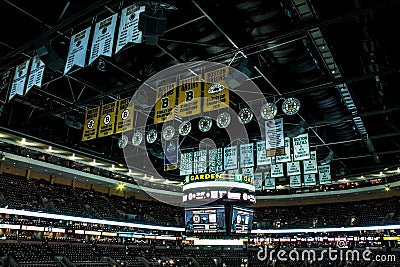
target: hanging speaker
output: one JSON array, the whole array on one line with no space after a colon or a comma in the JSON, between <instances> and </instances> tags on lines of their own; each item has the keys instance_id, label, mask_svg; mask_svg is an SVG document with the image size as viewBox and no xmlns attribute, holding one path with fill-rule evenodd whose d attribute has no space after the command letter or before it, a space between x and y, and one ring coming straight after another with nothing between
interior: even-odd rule
<instances>
[{"instance_id":1,"label":"hanging speaker","mask_svg":"<svg viewBox=\"0 0 400 267\"><path fill-rule=\"evenodd\" d=\"M295 127L285 135L289 136L287 137L293 138L305 132L308 127L308 124L304 121L300 121L296 127Z\"/></svg>"},{"instance_id":2,"label":"hanging speaker","mask_svg":"<svg viewBox=\"0 0 400 267\"><path fill-rule=\"evenodd\" d=\"M334 152L331 150L330 150L328 155L322 160L320 161L320 165L327 165L332 161L334 156Z\"/></svg>"},{"instance_id":3,"label":"hanging speaker","mask_svg":"<svg viewBox=\"0 0 400 267\"><path fill-rule=\"evenodd\" d=\"M34 41L34 46L36 53L39 57L45 64L47 69L48 68L53 71L57 71L63 69L65 65L65 61L61 58L58 55L53 48L50 41L47 37L42 36L40 37Z\"/></svg>"},{"instance_id":4,"label":"hanging speaker","mask_svg":"<svg viewBox=\"0 0 400 267\"><path fill-rule=\"evenodd\" d=\"M138 26L138 30L142 32L145 37L145 40L146 44L153 45L157 45L158 43L158 36L159 36L163 35L166 28L166 24L167 20L165 16L162 14L145 11L140 13Z\"/></svg>"}]
</instances>

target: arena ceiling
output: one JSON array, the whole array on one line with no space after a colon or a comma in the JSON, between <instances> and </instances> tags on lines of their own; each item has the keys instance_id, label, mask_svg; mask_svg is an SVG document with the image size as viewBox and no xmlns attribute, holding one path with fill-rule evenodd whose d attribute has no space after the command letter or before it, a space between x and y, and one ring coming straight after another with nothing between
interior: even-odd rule
<instances>
[{"instance_id":1,"label":"arena ceiling","mask_svg":"<svg viewBox=\"0 0 400 267\"><path fill-rule=\"evenodd\" d=\"M123 154L118 145L118 135L81 142L82 129L66 124L66 118L74 118L78 123L83 123L86 109L133 95L141 84L159 71L180 63L195 61L208 61L222 63L246 72L249 77L262 91L266 99L279 107L277 117L283 117L285 132L293 131L303 120L310 139L311 147L316 149L319 161L330 160L333 180L398 167L400 158L400 103L398 91L400 63L400 38L396 33L400 1L344 0L333 1L313 0L257 0L241 1L235 0L211 1L201 0L179 1L125 1L103 0L95 2L72 0L49 1L1 0L0 5L0 18L2 29L0 36L0 72L14 67L37 53L38 44L48 43L57 56L53 59L54 69L46 67L41 88L34 88L25 97L17 96L1 107L0 130L80 151L110 162L124 162ZM58 60L66 60L71 35L119 11L132 3L142 4L163 13L167 21L165 31L156 44L131 44L110 57L102 56L90 65L75 69L66 75L57 66ZM284 99L294 97L300 100L301 109L295 116L284 115L280 107ZM201 133L193 126L189 146L198 147L199 140L211 136ZM212 138L217 139L225 136L220 129L214 129ZM239 103L236 107L239 112L240 99L232 98L232 103ZM245 126L250 133L254 124L250 123ZM224 144L224 139L214 141Z\"/></svg>"}]
</instances>

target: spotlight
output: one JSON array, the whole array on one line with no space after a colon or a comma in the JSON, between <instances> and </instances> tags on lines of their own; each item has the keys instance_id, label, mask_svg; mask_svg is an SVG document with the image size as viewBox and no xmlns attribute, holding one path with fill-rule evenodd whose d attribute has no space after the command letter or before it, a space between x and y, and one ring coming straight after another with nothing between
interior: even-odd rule
<instances>
[{"instance_id":1,"label":"spotlight","mask_svg":"<svg viewBox=\"0 0 400 267\"><path fill-rule=\"evenodd\" d=\"M125 188L125 184L123 183L119 183L117 186L117 190L119 191L123 191Z\"/></svg>"},{"instance_id":2,"label":"spotlight","mask_svg":"<svg viewBox=\"0 0 400 267\"><path fill-rule=\"evenodd\" d=\"M6 157L3 153L1 156L1 160L3 161L7 158Z\"/></svg>"}]
</instances>

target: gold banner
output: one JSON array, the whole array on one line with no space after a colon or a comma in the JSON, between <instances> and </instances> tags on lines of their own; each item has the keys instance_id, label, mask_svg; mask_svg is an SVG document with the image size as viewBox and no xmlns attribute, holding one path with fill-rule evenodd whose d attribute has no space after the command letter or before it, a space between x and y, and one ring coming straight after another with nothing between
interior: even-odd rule
<instances>
[{"instance_id":1,"label":"gold banner","mask_svg":"<svg viewBox=\"0 0 400 267\"><path fill-rule=\"evenodd\" d=\"M99 113L100 107L94 107L96 108L89 109L86 111L85 122L83 133L82 140L83 141L94 139L96 138L98 125Z\"/></svg>"},{"instance_id":2,"label":"gold banner","mask_svg":"<svg viewBox=\"0 0 400 267\"><path fill-rule=\"evenodd\" d=\"M179 80L179 86L178 105L179 103L178 110L178 117L185 117L201 113L201 75L196 76Z\"/></svg>"},{"instance_id":3,"label":"gold banner","mask_svg":"<svg viewBox=\"0 0 400 267\"><path fill-rule=\"evenodd\" d=\"M173 83L162 86L157 87L156 92L156 100L155 109L154 122L155 124L164 122L169 121L174 119L174 110L176 103L176 91L177 83L175 82Z\"/></svg>"},{"instance_id":4,"label":"gold banner","mask_svg":"<svg viewBox=\"0 0 400 267\"><path fill-rule=\"evenodd\" d=\"M224 67L219 69L212 71L204 73L204 96L203 111L211 111L221 109L229 106L229 89L227 84L226 79L229 73L229 67Z\"/></svg>"},{"instance_id":5,"label":"gold banner","mask_svg":"<svg viewBox=\"0 0 400 267\"><path fill-rule=\"evenodd\" d=\"M100 119L99 124L98 137L102 137L107 136L114 134L115 120L117 101L115 101L110 103L102 105Z\"/></svg>"},{"instance_id":6,"label":"gold banner","mask_svg":"<svg viewBox=\"0 0 400 267\"><path fill-rule=\"evenodd\" d=\"M118 112L116 126L115 133L120 133L134 129L133 128L134 108L133 101L130 101L130 98L127 98L119 100L118 105Z\"/></svg>"}]
</instances>

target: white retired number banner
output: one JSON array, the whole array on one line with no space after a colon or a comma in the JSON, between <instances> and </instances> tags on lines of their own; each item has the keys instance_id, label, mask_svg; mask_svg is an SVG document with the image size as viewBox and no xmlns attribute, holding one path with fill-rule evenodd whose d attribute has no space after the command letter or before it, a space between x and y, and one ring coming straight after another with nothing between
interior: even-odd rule
<instances>
[{"instance_id":1,"label":"white retired number banner","mask_svg":"<svg viewBox=\"0 0 400 267\"><path fill-rule=\"evenodd\" d=\"M283 124L283 120L284 119L281 118L277 119L269 120L265 121L266 145L267 156L276 156L279 150L283 152L278 154L278 155L283 154L284 146L284 137Z\"/></svg>"},{"instance_id":2,"label":"white retired number banner","mask_svg":"<svg viewBox=\"0 0 400 267\"><path fill-rule=\"evenodd\" d=\"M293 144L294 160L300 160L309 159L310 157L309 144L308 133L304 133L306 134L302 134L293 138Z\"/></svg>"},{"instance_id":3,"label":"white retired number banner","mask_svg":"<svg viewBox=\"0 0 400 267\"><path fill-rule=\"evenodd\" d=\"M312 186L316 185L316 174L312 173L313 174L304 174L304 185L307 186Z\"/></svg>"},{"instance_id":4,"label":"white retired number banner","mask_svg":"<svg viewBox=\"0 0 400 267\"><path fill-rule=\"evenodd\" d=\"M318 173L317 163L316 152L317 151L311 151L310 154L310 159L306 160L303 161L303 173L306 174Z\"/></svg>"},{"instance_id":5,"label":"white retired number banner","mask_svg":"<svg viewBox=\"0 0 400 267\"><path fill-rule=\"evenodd\" d=\"M131 6L124 8L121 13L121 18L119 28L118 37L116 45L115 54L126 45L129 43L142 43L142 32L138 30L139 17L141 12L145 11L145 6L131 5Z\"/></svg>"},{"instance_id":6,"label":"white retired number banner","mask_svg":"<svg viewBox=\"0 0 400 267\"><path fill-rule=\"evenodd\" d=\"M299 175L301 174L300 163L301 162L295 161L291 162L288 162L287 165L287 174L288 176L293 175Z\"/></svg>"},{"instance_id":7,"label":"white retired number banner","mask_svg":"<svg viewBox=\"0 0 400 267\"><path fill-rule=\"evenodd\" d=\"M275 161L278 163L284 162L288 162L291 161L291 155L290 151L291 151L290 139L289 137L285 137L284 140L285 149L284 147L285 154L284 155L280 155L275 157Z\"/></svg>"},{"instance_id":8,"label":"white retired number banner","mask_svg":"<svg viewBox=\"0 0 400 267\"><path fill-rule=\"evenodd\" d=\"M208 165L209 169L209 173L218 173L223 171L223 149L221 148L214 148L216 149L211 149L207 152L209 152L208 161L209 161Z\"/></svg>"},{"instance_id":9,"label":"white retired number banner","mask_svg":"<svg viewBox=\"0 0 400 267\"><path fill-rule=\"evenodd\" d=\"M68 55L64 71L64 75L75 65L81 67L85 67L86 57L90 33L91 28L90 27L84 30L83 30L76 34L71 37Z\"/></svg>"},{"instance_id":10,"label":"white retired number banner","mask_svg":"<svg viewBox=\"0 0 400 267\"><path fill-rule=\"evenodd\" d=\"M321 185L326 184L332 183L331 182L331 176L330 169L330 165L323 165L325 166L320 166L318 167L319 177L319 182Z\"/></svg>"},{"instance_id":11,"label":"white retired number banner","mask_svg":"<svg viewBox=\"0 0 400 267\"><path fill-rule=\"evenodd\" d=\"M207 150L201 150L199 151L195 151L193 157L193 173L195 174L202 173L206 173L207 171Z\"/></svg>"},{"instance_id":12,"label":"white retired number banner","mask_svg":"<svg viewBox=\"0 0 400 267\"><path fill-rule=\"evenodd\" d=\"M243 175L250 178L254 178L254 169L253 167L250 167L246 168L242 168L242 175Z\"/></svg>"},{"instance_id":13,"label":"white retired number banner","mask_svg":"<svg viewBox=\"0 0 400 267\"><path fill-rule=\"evenodd\" d=\"M268 165L270 165L272 162L271 157L267 157L266 149L265 145L265 141L259 141L256 143L257 157L257 166Z\"/></svg>"},{"instance_id":14,"label":"white retired number banner","mask_svg":"<svg viewBox=\"0 0 400 267\"><path fill-rule=\"evenodd\" d=\"M96 23L93 38L89 60L89 65L100 56L102 55L111 57L112 52L114 37L114 33L118 14L117 13L113 15Z\"/></svg>"},{"instance_id":15,"label":"white retired number banner","mask_svg":"<svg viewBox=\"0 0 400 267\"><path fill-rule=\"evenodd\" d=\"M301 175L293 175L295 176L290 176L290 185L291 189L293 187L301 187Z\"/></svg>"},{"instance_id":16,"label":"white retired number banner","mask_svg":"<svg viewBox=\"0 0 400 267\"><path fill-rule=\"evenodd\" d=\"M193 152L188 152L186 153L181 153L180 158L180 162L179 166L180 170L180 174L181 176L190 175L193 173Z\"/></svg>"},{"instance_id":17,"label":"white retired number banner","mask_svg":"<svg viewBox=\"0 0 400 267\"><path fill-rule=\"evenodd\" d=\"M271 177L283 177L284 175L283 167L283 163L278 163L280 164L271 164Z\"/></svg>"},{"instance_id":18,"label":"white retired number banner","mask_svg":"<svg viewBox=\"0 0 400 267\"><path fill-rule=\"evenodd\" d=\"M268 173L264 173L267 175L264 180L264 189L267 190L274 190L276 187L276 182L275 178L271 178Z\"/></svg>"},{"instance_id":19,"label":"white retired number banner","mask_svg":"<svg viewBox=\"0 0 400 267\"><path fill-rule=\"evenodd\" d=\"M15 72L14 75L8 100L10 101L15 95L19 95L23 96L27 77L30 60L28 60L30 59L26 60L21 64L16 66Z\"/></svg>"},{"instance_id":20,"label":"white retired number banner","mask_svg":"<svg viewBox=\"0 0 400 267\"><path fill-rule=\"evenodd\" d=\"M231 146L229 147L225 147L224 150L224 170L231 170L236 169L238 168L237 153L237 146Z\"/></svg>"},{"instance_id":21,"label":"white retired number banner","mask_svg":"<svg viewBox=\"0 0 400 267\"><path fill-rule=\"evenodd\" d=\"M250 144L241 144L240 147L240 166L241 168L252 167L254 166L254 162L253 143L248 143Z\"/></svg>"},{"instance_id":22,"label":"white retired number banner","mask_svg":"<svg viewBox=\"0 0 400 267\"><path fill-rule=\"evenodd\" d=\"M39 88L41 87L44 72L45 66L44 62L37 55L33 57L29 75L28 80L27 86L26 88L25 95L35 86Z\"/></svg>"},{"instance_id":23,"label":"white retired number banner","mask_svg":"<svg viewBox=\"0 0 400 267\"><path fill-rule=\"evenodd\" d=\"M254 182L255 190L258 191L262 191L263 183L263 173L254 173Z\"/></svg>"}]
</instances>

